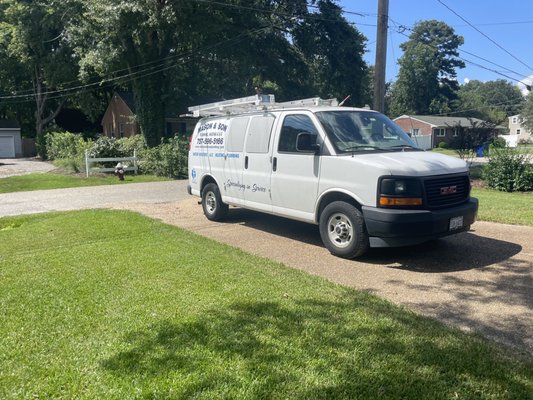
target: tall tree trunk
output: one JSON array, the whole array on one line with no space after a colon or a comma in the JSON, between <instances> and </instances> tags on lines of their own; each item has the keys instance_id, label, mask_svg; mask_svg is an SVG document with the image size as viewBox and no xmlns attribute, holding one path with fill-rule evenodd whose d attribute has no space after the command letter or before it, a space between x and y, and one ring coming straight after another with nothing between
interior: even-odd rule
<instances>
[{"instance_id":1,"label":"tall tree trunk","mask_svg":"<svg viewBox=\"0 0 533 400\"><path fill-rule=\"evenodd\" d=\"M47 159L46 146L44 134L44 128L49 123L58 115L64 104L65 100L61 99L58 105L46 116L45 116L48 97L46 86L43 84L43 80L38 67L35 67L34 78L34 90L36 103L35 118L36 140L37 154L43 159Z\"/></svg>"},{"instance_id":2,"label":"tall tree trunk","mask_svg":"<svg viewBox=\"0 0 533 400\"><path fill-rule=\"evenodd\" d=\"M134 82L134 93L137 121L149 147L154 147L160 144L161 140L165 132L165 117L164 86L164 80L161 74L155 74Z\"/></svg>"}]
</instances>

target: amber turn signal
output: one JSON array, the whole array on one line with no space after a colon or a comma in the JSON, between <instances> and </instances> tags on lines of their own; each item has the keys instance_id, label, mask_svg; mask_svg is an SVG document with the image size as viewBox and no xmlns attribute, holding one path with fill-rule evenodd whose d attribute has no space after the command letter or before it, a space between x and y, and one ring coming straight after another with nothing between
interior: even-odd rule
<instances>
[{"instance_id":1,"label":"amber turn signal","mask_svg":"<svg viewBox=\"0 0 533 400\"><path fill-rule=\"evenodd\" d=\"M420 198L404 198L384 197L380 197L380 205L383 206L418 206L422 205L422 199Z\"/></svg>"}]
</instances>

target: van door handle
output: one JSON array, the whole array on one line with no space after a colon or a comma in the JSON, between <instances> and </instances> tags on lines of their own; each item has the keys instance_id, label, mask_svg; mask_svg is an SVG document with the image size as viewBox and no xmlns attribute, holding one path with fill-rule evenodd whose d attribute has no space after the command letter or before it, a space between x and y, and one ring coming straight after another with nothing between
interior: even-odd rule
<instances>
[{"instance_id":1,"label":"van door handle","mask_svg":"<svg viewBox=\"0 0 533 400\"><path fill-rule=\"evenodd\" d=\"M245 169L249 168L248 167L248 156L245 156Z\"/></svg>"},{"instance_id":2,"label":"van door handle","mask_svg":"<svg viewBox=\"0 0 533 400\"><path fill-rule=\"evenodd\" d=\"M277 169L277 157L274 157L273 160L273 171L276 171Z\"/></svg>"}]
</instances>

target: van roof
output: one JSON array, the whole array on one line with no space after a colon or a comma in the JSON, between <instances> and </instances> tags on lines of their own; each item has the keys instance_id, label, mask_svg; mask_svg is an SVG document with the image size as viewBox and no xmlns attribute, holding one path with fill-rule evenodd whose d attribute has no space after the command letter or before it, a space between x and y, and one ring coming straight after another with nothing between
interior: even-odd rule
<instances>
[{"instance_id":1,"label":"van roof","mask_svg":"<svg viewBox=\"0 0 533 400\"><path fill-rule=\"evenodd\" d=\"M295 107L279 108L260 110L254 110L246 111L239 113L235 113L223 115L214 115L203 117L199 121L224 118L227 119L245 116L258 115L266 113L279 113L284 112L307 111L313 112L313 113L330 111L355 111L359 112L363 111L368 112L377 112L377 111L366 108L347 107L341 106L305 106L301 107Z\"/></svg>"}]
</instances>

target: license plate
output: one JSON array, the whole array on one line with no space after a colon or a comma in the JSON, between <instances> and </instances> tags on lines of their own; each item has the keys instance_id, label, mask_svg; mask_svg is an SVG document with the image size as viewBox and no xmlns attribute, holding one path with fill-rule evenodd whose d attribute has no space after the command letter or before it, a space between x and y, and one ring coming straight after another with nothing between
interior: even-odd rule
<instances>
[{"instance_id":1,"label":"license plate","mask_svg":"<svg viewBox=\"0 0 533 400\"><path fill-rule=\"evenodd\" d=\"M456 230L462 228L463 226L463 216L458 216L460 217L455 217L450 219L449 228L450 231Z\"/></svg>"}]
</instances>

